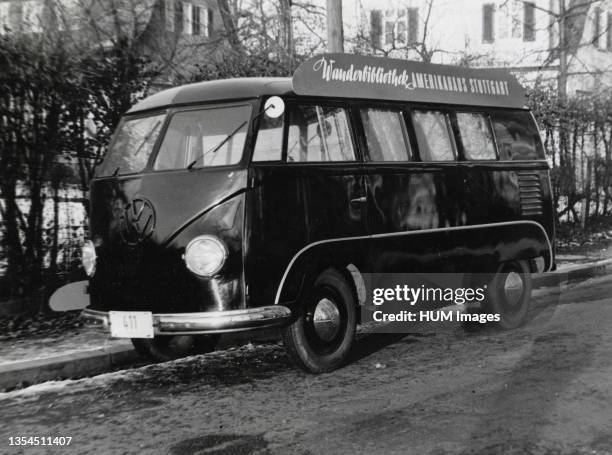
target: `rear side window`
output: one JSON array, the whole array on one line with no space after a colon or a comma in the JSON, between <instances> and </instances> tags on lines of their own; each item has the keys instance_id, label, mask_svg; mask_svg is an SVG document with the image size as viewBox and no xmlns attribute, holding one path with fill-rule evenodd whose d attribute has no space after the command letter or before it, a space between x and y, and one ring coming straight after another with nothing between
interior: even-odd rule
<instances>
[{"instance_id":1,"label":"rear side window","mask_svg":"<svg viewBox=\"0 0 612 455\"><path fill-rule=\"evenodd\" d=\"M318 162L341 161L355 161L355 155L349 129L347 113L345 109L337 107L307 106L294 106L289 113L289 123L287 147L287 162Z\"/></svg>"},{"instance_id":2,"label":"rear side window","mask_svg":"<svg viewBox=\"0 0 612 455\"><path fill-rule=\"evenodd\" d=\"M249 105L231 107L215 108L179 112L173 115L158 153L154 166L155 170L183 169L194 163L194 167L201 167L229 165L238 163L242 156L251 110Z\"/></svg>"},{"instance_id":3,"label":"rear side window","mask_svg":"<svg viewBox=\"0 0 612 455\"><path fill-rule=\"evenodd\" d=\"M466 159L473 160L496 160L495 146L488 116L482 113L464 112L460 112L456 114L462 144Z\"/></svg>"},{"instance_id":4,"label":"rear side window","mask_svg":"<svg viewBox=\"0 0 612 455\"><path fill-rule=\"evenodd\" d=\"M362 109L360 113L363 125L368 148L369 157L371 161L409 161L411 158L411 152L406 138L405 127L402 113L400 110L396 110L381 108L372 108L368 109Z\"/></svg>"},{"instance_id":5,"label":"rear side window","mask_svg":"<svg viewBox=\"0 0 612 455\"><path fill-rule=\"evenodd\" d=\"M419 153L422 161L451 161L455 159L455 153L450 132L450 126L447 114L441 111L430 110L424 111L415 110L413 113L413 122L419 149Z\"/></svg>"},{"instance_id":6,"label":"rear side window","mask_svg":"<svg viewBox=\"0 0 612 455\"><path fill-rule=\"evenodd\" d=\"M493 125L501 160L525 160L544 159L544 153L542 148L538 131L536 126L531 116L528 112L520 111L522 112L499 112L491 114Z\"/></svg>"}]
</instances>

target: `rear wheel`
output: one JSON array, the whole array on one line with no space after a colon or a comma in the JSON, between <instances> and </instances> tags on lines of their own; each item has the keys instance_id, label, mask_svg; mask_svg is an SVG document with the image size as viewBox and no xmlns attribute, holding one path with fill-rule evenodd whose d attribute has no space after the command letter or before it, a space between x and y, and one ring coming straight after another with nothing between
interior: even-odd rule
<instances>
[{"instance_id":1,"label":"rear wheel","mask_svg":"<svg viewBox=\"0 0 612 455\"><path fill-rule=\"evenodd\" d=\"M485 312L492 313L500 315L500 321L496 324L504 330L517 328L525 323L530 306L532 285L531 275L527 261L509 261L500 265L497 271L487 285L487 296L484 307Z\"/></svg>"},{"instance_id":2,"label":"rear wheel","mask_svg":"<svg viewBox=\"0 0 612 455\"><path fill-rule=\"evenodd\" d=\"M201 354L213 351L216 346L220 335L186 335L164 336L157 336L152 339L135 338L131 340L137 352L141 355L151 360L162 362L191 355Z\"/></svg>"},{"instance_id":3,"label":"rear wheel","mask_svg":"<svg viewBox=\"0 0 612 455\"><path fill-rule=\"evenodd\" d=\"M297 365L308 372L315 373L327 372L336 369L346 362L355 338L357 316L356 303L350 285L343 275L336 270L330 268L321 273L317 278L303 302L303 307L299 317L294 323L283 329L283 340L287 350Z\"/></svg>"}]
</instances>

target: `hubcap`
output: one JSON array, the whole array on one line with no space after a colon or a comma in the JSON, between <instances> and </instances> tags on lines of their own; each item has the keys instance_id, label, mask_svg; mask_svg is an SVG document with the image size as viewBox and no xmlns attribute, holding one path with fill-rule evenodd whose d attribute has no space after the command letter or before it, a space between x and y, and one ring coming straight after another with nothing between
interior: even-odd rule
<instances>
[{"instance_id":1,"label":"hubcap","mask_svg":"<svg viewBox=\"0 0 612 455\"><path fill-rule=\"evenodd\" d=\"M333 340L336 336L340 328L340 313L335 303L331 300L327 298L323 298L316 305L313 318L313 326L318 337L322 340L326 342Z\"/></svg>"},{"instance_id":2,"label":"hubcap","mask_svg":"<svg viewBox=\"0 0 612 455\"><path fill-rule=\"evenodd\" d=\"M515 272L509 272L506 277L504 284L504 290L507 302L511 305L515 305L518 304L523 293L524 283L521 275Z\"/></svg>"}]
</instances>

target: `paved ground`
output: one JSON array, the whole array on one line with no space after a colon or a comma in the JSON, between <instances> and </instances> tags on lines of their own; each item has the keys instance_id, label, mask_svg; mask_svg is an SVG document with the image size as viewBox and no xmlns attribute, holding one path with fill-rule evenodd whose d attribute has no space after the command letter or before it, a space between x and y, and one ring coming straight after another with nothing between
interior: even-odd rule
<instances>
[{"instance_id":1,"label":"paved ground","mask_svg":"<svg viewBox=\"0 0 612 455\"><path fill-rule=\"evenodd\" d=\"M292 454L352 453L433 454L459 453L612 454L612 276L604 276L572 287L559 295L538 300L530 324L513 332L480 331L466 334L458 325L443 332L402 336L361 335L352 364L331 374L312 376L293 369L277 343L244 346L193 358L102 375L81 380L48 383L0 395L0 453L42 453L46 452L8 446L8 436L72 436L71 445L48 453Z\"/></svg>"},{"instance_id":2,"label":"paved ground","mask_svg":"<svg viewBox=\"0 0 612 455\"><path fill-rule=\"evenodd\" d=\"M0 365L4 363L22 360L30 360L49 357L103 347L122 346L130 347L131 343L125 340L111 339L104 333L84 327L70 330L54 337L33 335L26 338L12 339L0 343ZM582 264L612 257L612 243L600 243L586 247L578 251L575 247L571 253L558 254L557 259L558 265L563 268L575 264Z\"/></svg>"}]
</instances>

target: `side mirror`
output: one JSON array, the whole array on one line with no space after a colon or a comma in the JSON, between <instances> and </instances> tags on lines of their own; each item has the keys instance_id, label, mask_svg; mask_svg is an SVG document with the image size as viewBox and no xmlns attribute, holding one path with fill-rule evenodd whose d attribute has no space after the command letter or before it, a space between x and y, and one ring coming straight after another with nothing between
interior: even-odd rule
<instances>
[{"instance_id":1,"label":"side mirror","mask_svg":"<svg viewBox=\"0 0 612 455\"><path fill-rule=\"evenodd\" d=\"M265 101L264 107L264 111L267 117L274 119L278 118L284 113L285 109L285 104L282 98L276 96L272 96Z\"/></svg>"}]
</instances>

